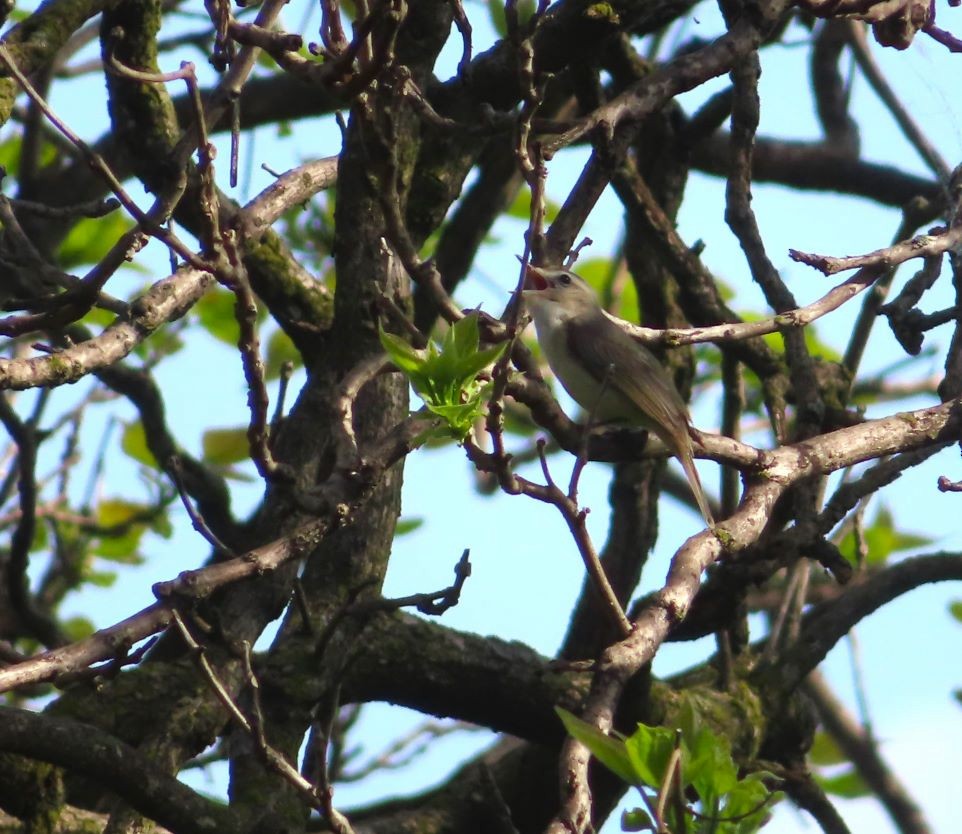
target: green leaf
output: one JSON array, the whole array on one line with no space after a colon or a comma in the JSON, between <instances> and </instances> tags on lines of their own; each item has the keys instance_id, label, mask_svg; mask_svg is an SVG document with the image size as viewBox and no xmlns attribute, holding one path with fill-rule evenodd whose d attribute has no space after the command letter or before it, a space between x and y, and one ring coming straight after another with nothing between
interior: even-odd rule
<instances>
[{"instance_id":1,"label":"green leaf","mask_svg":"<svg viewBox=\"0 0 962 834\"><path fill-rule=\"evenodd\" d=\"M491 364L503 353L507 343L492 346L484 350L479 350L480 339L477 313L466 316L445 332L440 353L429 350L422 372L431 379L433 390L438 393L440 400L446 403L458 402L463 389L477 377L478 373Z\"/></svg>"},{"instance_id":2,"label":"green leaf","mask_svg":"<svg viewBox=\"0 0 962 834\"><path fill-rule=\"evenodd\" d=\"M250 454L250 446L247 434L247 427L209 429L202 434L202 447L204 460L210 463L220 465L227 465L247 460Z\"/></svg>"},{"instance_id":3,"label":"green leaf","mask_svg":"<svg viewBox=\"0 0 962 834\"><path fill-rule=\"evenodd\" d=\"M116 314L107 310L95 307L88 311L84 316L81 321L85 324L102 329L112 324L117 318Z\"/></svg>"},{"instance_id":4,"label":"green leaf","mask_svg":"<svg viewBox=\"0 0 962 834\"><path fill-rule=\"evenodd\" d=\"M18 176L22 141L22 135L18 133L13 133L6 139L0 143L0 164L6 172L9 177L13 178Z\"/></svg>"},{"instance_id":5,"label":"green leaf","mask_svg":"<svg viewBox=\"0 0 962 834\"><path fill-rule=\"evenodd\" d=\"M621 818L621 827L623 831L633 832L640 831L655 831L655 825L651 817L645 809L639 808L623 810Z\"/></svg>"},{"instance_id":6,"label":"green leaf","mask_svg":"<svg viewBox=\"0 0 962 834\"><path fill-rule=\"evenodd\" d=\"M133 225L133 221L128 218L124 212L118 209L104 216L95 218L83 218L74 225L60 246L58 252L58 263L61 268L69 270L79 266L92 265L101 260L113 246ZM132 268L134 263L126 263L125 267ZM146 271L143 266L138 266L139 271Z\"/></svg>"},{"instance_id":7,"label":"green leaf","mask_svg":"<svg viewBox=\"0 0 962 834\"><path fill-rule=\"evenodd\" d=\"M704 726L695 705L694 697L684 697L681 701L680 709L676 723L677 729L680 730L683 750L686 754L685 763L687 767L687 754L689 744L693 743L700 734Z\"/></svg>"},{"instance_id":8,"label":"green leaf","mask_svg":"<svg viewBox=\"0 0 962 834\"><path fill-rule=\"evenodd\" d=\"M131 458L151 468L160 469L159 465L148 447L143 426L139 420L126 425L121 438L121 448Z\"/></svg>"},{"instance_id":9,"label":"green leaf","mask_svg":"<svg viewBox=\"0 0 962 834\"><path fill-rule=\"evenodd\" d=\"M813 764L819 766L833 765L848 761L848 757L844 754L830 735L823 731L817 731L814 737L813 742L808 754L809 761Z\"/></svg>"},{"instance_id":10,"label":"green leaf","mask_svg":"<svg viewBox=\"0 0 962 834\"><path fill-rule=\"evenodd\" d=\"M522 188L511 205L506 212L507 216L527 223L530 219L531 213L531 194L529 189ZM560 205L545 197L545 221L550 224L555 218L560 210ZM520 20L525 21L531 16L524 7L529 6L529 0L519 0L518 6ZM530 5L532 12L535 3L531 0ZM503 4L499 4L501 10L503 23Z\"/></svg>"},{"instance_id":11,"label":"green leaf","mask_svg":"<svg viewBox=\"0 0 962 834\"><path fill-rule=\"evenodd\" d=\"M267 341L265 360L265 374L267 379L271 380L279 378L282 365L286 362L291 362L294 369L303 365L302 357L291 339L285 331L279 328L270 335Z\"/></svg>"},{"instance_id":12,"label":"green leaf","mask_svg":"<svg viewBox=\"0 0 962 834\"><path fill-rule=\"evenodd\" d=\"M379 329L379 336L382 346L390 359L400 370L410 377L414 375L419 375L426 358L426 352L415 348L398 336Z\"/></svg>"},{"instance_id":13,"label":"green leaf","mask_svg":"<svg viewBox=\"0 0 962 834\"><path fill-rule=\"evenodd\" d=\"M395 530L395 535L398 536L407 534L421 527L424 523L424 519L421 517L412 517L410 518L403 518L398 520Z\"/></svg>"},{"instance_id":14,"label":"green leaf","mask_svg":"<svg viewBox=\"0 0 962 834\"><path fill-rule=\"evenodd\" d=\"M460 360L477 352L480 342L480 334L477 314L473 313L465 316L450 327L445 335L445 351L451 350L456 359Z\"/></svg>"},{"instance_id":15,"label":"green leaf","mask_svg":"<svg viewBox=\"0 0 962 834\"><path fill-rule=\"evenodd\" d=\"M460 440L467 436L472 429L476 421L484 415L484 402L478 398L465 403L454 405L437 405L430 403L426 403L428 410L443 419L453 434Z\"/></svg>"},{"instance_id":16,"label":"green leaf","mask_svg":"<svg viewBox=\"0 0 962 834\"><path fill-rule=\"evenodd\" d=\"M231 346L235 346L239 343L240 332L235 313L235 297L233 293L222 289L215 289L205 294L194 307L201 325L211 336Z\"/></svg>"},{"instance_id":17,"label":"green leaf","mask_svg":"<svg viewBox=\"0 0 962 834\"><path fill-rule=\"evenodd\" d=\"M22 134L16 131L0 144L0 165L5 171L11 182L19 175L22 150ZM59 156L56 146L49 142L42 141L39 161L39 168L47 167L56 161ZM7 18L11 23L24 21L30 16L30 12L24 10L14 9Z\"/></svg>"},{"instance_id":18,"label":"green leaf","mask_svg":"<svg viewBox=\"0 0 962 834\"><path fill-rule=\"evenodd\" d=\"M624 742L603 732L589 723L584 721L561 707L556 707L555 710L569 734L586 746L595 758L622 780L629 784L638 784L638 777L633 768Z\"/></svg>"},{"instance_id":19,"label":"green leaf","mask_svg":"<svg viewBox=\"0 0 962 834\"><path fill-rule=\"evenodd\" d=\"M109 571L89 571L84 574L83 579L96 587L107 588L111 587L115 582L117 578L117 573Z\"/></svg>"},{"instance_id":20,"label":"green leaf","mask_svg":"<svg viewBox=\"0 0 962 834\"><path fill-rule=\"evenodd\" d=\"M141 524L134 524L125 531L114 535L102 535L95 537L90 550L96 555L111 562L133 566L143 564L144 560L138 549L146 527Z\"/></svg>"},{"instance_id":21,"label":"green leaf","mask_svg":"<svg viewBox=\"0 0 962 834\"><path fill-rule=\"evenodd\" d=\"M640 723L637 730L624 741L633 770L642 784L658 789L664 781L668 765L675 748L676 732L663 727L651 727Z\"/></svg>"},{"instance_id":22,"label":"green leaf","mask_svg":"<svg viewBox=\"0 0 962 834\"><path fill-rule=\"evenodd\" d=\"M90 637L96 630L94 624L88 619L81 616L77 616L68 619L62 623L62 630L69 641L74 642Z\"/></svg>"},{"instance_id":23,"label":"green leaf","mask_svg":"<svg viewBox=\"0 0 962 834\"><path fill-rule=\"evenodd\" d=\"M96 517L98 524L104 527L113 527L129 523L137 519L141 523L149 509L146 505L127 501L122 499L104 499L96 506Z\"/></svg>"},{"instance_id":24,"label":"green leaf","mask_svg":"<svg viewBox=\"0 0 962 834\"><path fill-rule=\"evenodd\" d=\"M488 7L491 23L500 38L505 38L507 35L507 28L504 10L504 4L499 0L488 0ZM17 158L20 158L18 153Z\"/></svg>"},{"instance_id":25,"label":"green leaf","mask_svg":"<svg viewBox=\"0 0 962 834\"><path fill-rule=\"evenodd\" d=\"M49 545L49 533L47 523L36 523L34 529L33 538L30 547L30 552L34 552L43 551L47 549Z\"/></svg>"},{"instance_id":26,"label":"green leaf","mask_svg":"<svg viewBox=\"0 0 962 834\"><path fill-rule=\"evenodd\" d=\"M752 834L765 824L770 816L772 806L783 796L779 793L772 795L762 781L758 774L753 774L737 784L729 794L719 816L722 821L717 830L721 834Z\"/></svg>"},{"instance_id":27,"label":"green leaf","mask_svg":"<svg viewBox=\"0 0 962 834\"><path fill-rule=\"evenodd\" d=\"M149 524L150 530L163 538L168 539L172 537L174 531L173 526L168 513L165 511L156 513Z\"/></svg>"},{"instance_id":28,"label":"green leaf","mask_svg":"<svg viewBox=\"0 0 962 834\"><path fill-rule=\"evenodd\" d=\"M728 740L717 735L705 726L699 732L694 742L689 744L690 756L683 771L686 784L691 784L703 802L708 805L731 791L738 782L737 768L732 758Z\"/></svg>"},{"instance_id":29,"label":"green leaf","mask_svg":"<svg viewBox=\"0 0 962 834\"><path fill-rule=\"evenodd\" d=\"M507 341L482 350L477 350L470 355L463 357L458 368L462 380L462 384L466 384L477 377L479 373L497 361L507 348Z\"/></svg>"},{"instance_id":30,"label":"green leaf","mask_svg":"<svg viewBox=\"0 0 962 834\"><path fill-rule=\"evenodd\" d=\"M901 532L895 528L894 519L887 507L881 506L871 524L863 533L868 554L867 561L869 565L879 565L885 563L891 555L898 552L931 544L935 540L920 534ZM856 544L854 532L850 532L843 539L839 546L841 553L851 562L856 562Z\"/></svg>"},{"instance_id":31,"label":"green leaf","mask_svg":"<svg viewBox=\"0 0 962 834\"><path fill-rule=\"evenodd\" d=\"M165 326L155 331L150 338L137 345L134 350L136 356L152 364L156 363L161 358L175 354L185 345L178 326Z\"/></svg>"},{"instance_id":32,"label":"green leaf","mask_svg":"<svg viewBox=\"0 0 962 834\"><path fill-rule=\"evenodd\" d=\"M379 334L382 345L393 363L404 372L430 412L444 419L449 430L458 440L462 440L472 429L475 422L483 416L488 387L477 379L478 374L500 356L507 345L497 345L481 350L477 313L465 317L446 331L440 348L433 342L424 350L417 350L400 338L380 329ZM421 442L429 436L436 436L436 429L432 428L421 438Z\"/></svg>"},{"instance_id":33,"label":"green leaf","mask_svg":"<svg viewBox=\"0 0 962 834\"><path fill-rule=\"evenodd\" d=\"M844 798L857 798L869 795L871 791L862 778L854 768L850 768L839 774L830 777L816 776L817 780L826 792Z\"/></svg>"},{"instance_id":34,"label":"green leaf","mask_svg":"<svg viewBox=\"0 0 962 834\"><path fill-rule=\"evenodd\" d=\"M962 601L953 601L949 606L949 611L952 616L957 620L962 621Z\"/></svg>"}]
</instances>

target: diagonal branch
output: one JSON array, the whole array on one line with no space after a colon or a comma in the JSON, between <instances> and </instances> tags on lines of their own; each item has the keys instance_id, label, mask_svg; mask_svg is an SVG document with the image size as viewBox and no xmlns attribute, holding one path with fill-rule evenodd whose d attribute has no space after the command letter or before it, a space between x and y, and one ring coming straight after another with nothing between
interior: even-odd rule
<instances>
[{"instance_id":1,"label":"diagonal branch","mask_svg":"<svg viewBox=\"0 0 962 834\"><path fill-rule=\"evenodd\" d=\"M802 689L812 700L825 729L850 761L854 764L858 772L887 811L901 834L931 834L932 829L908 791L881 757L877 741L868 736L833 693L821 674L813 671L802 685Z\"/></svg>"},{"instance_id":2,"label":"diagonal branch","mask_svg":"<svg viewBox=\"0 0 962 834\"><path fill-rule=\"evenodd\" d=\"M843 594L818 606L804 618L799 638L792 649L786 652L780 660L777 670L771 670L768 675L782 692L790 692L801 683L806 675L817 666L831 649L849 630L876 610L896 598L925 584L948 581L962 581L962 554L940 552L907 559L867 578L862 582L853 585Z\"/></svg>"}]
</instances>

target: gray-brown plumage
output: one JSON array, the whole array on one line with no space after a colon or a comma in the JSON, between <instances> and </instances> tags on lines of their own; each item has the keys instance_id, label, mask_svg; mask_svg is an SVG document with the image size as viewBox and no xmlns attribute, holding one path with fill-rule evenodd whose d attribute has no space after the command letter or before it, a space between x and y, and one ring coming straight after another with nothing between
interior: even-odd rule
<instances>
[{"instance_id":1,"label":"gray-brown plumage","mask_svg":"<svg viewBox=\"0 0 962 834\"><path fill-rule=\"evenodd\" d=\"M693 461L689 416L687 408L664 367L648 349L636 342L604 314L594 290L582 278L569 270L528 267L523 298L533 317L539 342L550 367L570 396L600 422L621 421L644 427L655 433L681 462L699 508L709 527L714 527L714 522Z\"/></svg>"}]
</instances>

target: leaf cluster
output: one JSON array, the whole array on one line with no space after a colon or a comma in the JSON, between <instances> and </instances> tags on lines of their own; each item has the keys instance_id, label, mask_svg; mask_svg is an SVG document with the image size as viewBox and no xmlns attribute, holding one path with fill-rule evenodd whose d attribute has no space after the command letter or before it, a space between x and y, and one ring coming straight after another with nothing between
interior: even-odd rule
<instances>
[{"instance_id":1,"label":"leaf cluster","mask_svg":"<svg viewBox=\"0 0 962 834\"><path fill-rule=\"evenodd\" d=\"M379 331L381 343L393 363L402 371L424 403L427 410L443 420L444 424L440 429L440 436L451 436L460 441L468 436L476 422L484 416L486 404L492 383L481 378L481 373L501 356L506 347L504 343L481 349L477 313L471 313L447 329L440 346L432 341L425 350L415 348L399 337L383 330Z\"/></svg>"},{"instance_id":2,"label":"leaf cluster","mask_svg":"<svg viewBox=\"0 0 962 834\"><path fill-rule=\"evenodd\" d=\"M702 722L689 698L682 703L677 729L639 724L637 730L628 737L609 735L560 707L557 711L569 734L586 746L595 758L622 780L638 789L646 807L627 810L622 817L622 829L628 831L653 831L662 834L685 831L697 834L754 834L769 820L769 807L781 798L781 794L770 790L764 782L772 775L758 770L740 778L728 739L717 734Z\"/></svg>"}]
</instances>

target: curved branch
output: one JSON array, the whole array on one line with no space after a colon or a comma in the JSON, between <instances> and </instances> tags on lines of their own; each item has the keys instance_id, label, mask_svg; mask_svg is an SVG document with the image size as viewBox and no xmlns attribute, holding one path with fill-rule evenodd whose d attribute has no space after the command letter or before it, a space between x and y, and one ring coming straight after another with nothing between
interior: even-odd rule
<instances>
[{"instance_id":1,"label":"curved branch","mask_svg":"<svg viewBox=\"0 0 962 834\"><path fill-rule=\"evenodd\" d=\"M211 274L184 266L172 275L158 282L131 304L131 315L128 320L115 322L99 335L49 356L12 360L0 359L0 389L22 389L45 386L53 387L76 381L88 373L104 368L123 358L163 324L181 317L214 282ZM323 159L303 166L290 172L249 203L240 215L240 223L250 231L249 241L255 242L269 230L270 223L288 207L331 185L336 175L331 159Z\"/></svg>"},{"instance_id":2,"label":"curved branch","mask_svg":"<svg viewBox=\"0 0 962 834\"><path fill-rule=\"evenodd\" d=\"M942 186L934 180L916 176L890 166L873 163L844 154L824 143L786 141L757 137L753 148L752 163L752 179L754 183L775 182L801 190L829 191L863 197L892 207L901 208L912 199L922 197L931 203L929 219L934 219L944 201ZM730 134L726 131L718 131L692 149L692 166L707 173L727 178L731 165Z\"/></svg>"},{"instance_id":3,"label":"curved branch","mask_svg":"<svg viewBox=\"0 0 962 834\"><path fill-rule=\"evenodd\" d=\"M101 730L69 719L3 706L0 710L0 749L81 772L122 798L141 813L170 829L185 834L226 834L237 830L237 819L225 806L205 798L163 771L139 751Z\"/></svg>"},{"instance_id":4,"label":"curved branch","mask_svg":"<svg viewBox=\"0 0 962 834\"><path fill-rule=\"evenodd\" d=\"M887 603L924 584L947 581L962 581L962 554L946 553L936 553L910 558L849 587L847 591L834 599L821 604L804 618L799 638L793 647L780 658L777 669L764 672L782 692L790 692L800 685L806 675L818 665L836 643L856 624Z\"/></svg>"},{"instance_id":5,"label":"curved branch","mask_svg":"<svg viewBox=\"0 0 962 834\"><path fill-rule=\"evenodd\" d=\"M536 742L556 744L564 734L552 707L557 704L576 709L587 689L587 674L553 666L550 661L522 643L466 633L403 612L377 613L366 624L356 652L342 682L341 703L387 701L441 717L453 717ZM297 640L291 648L304 656L302 669L317 663L313 640ZM281 666L294 662L289 650L276 655ZM265 668L266 679L281 680L270 674L270 661ZM316 668L314 674L323 676L323 669Z\"/></svg>"}]
</instances>

